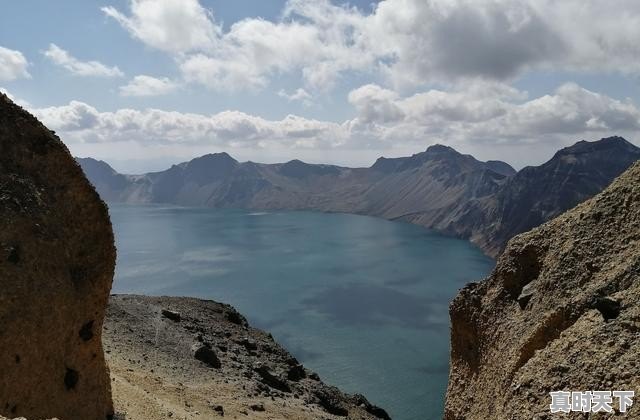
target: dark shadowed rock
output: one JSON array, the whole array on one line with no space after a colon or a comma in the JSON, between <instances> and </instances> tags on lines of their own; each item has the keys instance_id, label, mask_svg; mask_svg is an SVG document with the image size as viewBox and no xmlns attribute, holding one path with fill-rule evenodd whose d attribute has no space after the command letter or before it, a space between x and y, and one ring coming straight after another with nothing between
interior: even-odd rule
<instances>
[{"instance_id":1,"label":"dark shadowed rock","mask_svg":"<svg viewBox=\"0 0 640 420\"><path fill-rule=\"evenodd\" d=\"M60 140L33 117L0 94L0 281L0 413L11 417L22 416L34 419L56 417L67 420L107 419L113 413L109 378L103 355L101 340L102 325L114 271L115 251L111 226L106 207Z\"/></svg>"},{"instance_id":2,"label":"dark shadowed rock","mask_svg":"<svg viewBox=\"0 0 640 420\"><path fill-rule=\"evenodd\" d=\"M175 322L179 322L181 321L181 317L180 313L166 309L163 309L161 312L162 316L166 318Z\"/></svg>"},{"instance_id":3,"label":"dark shadowed rock","mask_svg":"<svg viewBox=\"0 0 640 420\"><path fill-rule=\"evenodd\" d=\"M618 301L604 297L594 297L590 302L590 307L599 311L602 315L605 322L617 318L620 313L621 305Z\"/></svg>"},{"instance_id":4,"label":"dark shadowed rock","mask_svg":"<svg viewBox=\"0 0 640 420\"><path fill-rule=\"evenodd\" d=\"M221 363L215 351L211 347L208 343L197 343L192 346L192 350L194 358L202 362L211 367L216 369L221 367Z\"/></svg>"},{"instance_id":5,"label":"dark shadowed rock","mask_svg":"<svg viewBox=\"0 0 640 420\"><path fill-rule=\"evenodd\" d=\"M269 386L280 391L290 393L291 389L287 381L276 374L272 373L268 367L264 365L256 367L255 369L264 384Z\"/></svg>"},{"instance_id":6,"label":"dark shadowed rock","mask_svg":"<svg viewBox=\"0 0 640 420\"><path fill-rule=\"evenodd\" d=\"M354 394L352 398L353 403L359 406L364 407L367 412L371 414L380 419L387 420L391 420L391 418L387 412L383 409L377 406L370 403L363 395L359 394Z\"/></svg>"},{"instance_id":7,"label":"dark shadowed rock","mask_svg":"<svg viewBox=\"0 0 640 420\"><path fill-rule=\"evenodd\" d=\"M334 387L323 387L316 390L314 394L318 400L320 405L325 409L328 413L340 416L347 416L349 412L344 405L342 400L339 396L339 391Z\"/></svg>"}]
</instances>

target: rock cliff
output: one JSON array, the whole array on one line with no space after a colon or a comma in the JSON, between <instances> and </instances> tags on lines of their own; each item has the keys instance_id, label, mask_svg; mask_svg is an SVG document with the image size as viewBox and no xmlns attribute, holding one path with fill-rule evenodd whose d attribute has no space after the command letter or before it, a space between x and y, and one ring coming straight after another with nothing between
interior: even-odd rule
<instances>
[{"instance_id":1,"label":"rock cliff","mask_svg":"<svg viewBox=\"0 0 640 420\"><path fill-rule=\"evenodd\" d=\"M55 135L25 111L0 93L0 414L10 417L24 416L32 419L58 417L67 420L108 419L113 414L109 378L101 344L102 325L114 271L115 253L112 230L106 207L66 148Z\"/></svg>"},{"instance_id":2,"label":"rock cliff","mask_svg":"<svg viewBox=\"0 0 640 420\"><path fill-rule=\"evenodd\" d=\"M486 280L465 286L449 307L452 323L450 377L446 403L445 419L549 419L550 391L633 390L638 395L640 385L640 306L640 163L636 163L603 192L542 226L512 239L501 256L493 273ZM631 408L624 418L640 418L640 406Z\"/></svg>"}]
</instances>

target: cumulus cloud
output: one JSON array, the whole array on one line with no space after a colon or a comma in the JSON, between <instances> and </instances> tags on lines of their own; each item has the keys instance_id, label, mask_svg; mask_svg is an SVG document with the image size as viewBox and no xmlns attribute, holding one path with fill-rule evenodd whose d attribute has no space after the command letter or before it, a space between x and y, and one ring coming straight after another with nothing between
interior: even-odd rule
<instances>
[{"instance_id":1,"label":"cumulus cloud","mask_svg":"<svg viewBox=\"0 0 640 420\"><path fill-rule=\"evenodd\" d=\"M106 16L114 19L133 36L153 48L173 53L178 53L213 48L219 34L220 28L213 22L211 13L199 4L199 0L130 0L130 15L126 15L110 5L101 9Z\"/></svg>"},{"instance_id":2,"label":"cumulus cloud","mask_svg":"<svg viewBox=\"0 0 640 420\"><path fill-rule=\"evenodd\" d=\"M376 57L373 51L367 51L368 44L360 43L357 47L350 36L362 17L356 9L332 5L328 0L293 2L287 4L281 20L273 22L258 18L249 18L236 22L226 32L214 19L212 14L204 9L196 0L188 0L186 7L181 0L132 0L130 4L130 16L126 15L112 7L106 7L102 9L107 15L114 18L135 37L151 47L172 53L187 81L198 83L217 90L260 89L267 85L271 76L291 72L300 72L308 86L315 89L327 89L331 87L338 75L348 70L360 70L375 63Z\"/></svg>"},{"instance_id":3,"label":"cumulus cloud","mask_svg":"<svg viewBox=\"0 0 640 420\"><path fill-rule=\"evenodd\" d=\"M167 94L175 91L179 86L179 84L167 78L157 78L146 75L137 75L127 84L119 88L121 96L135 96L139 97L148 96L158 96Z\"/></svg>"},{"instance_id":4,"label":"cumulus cloud","mask_svg":"<svg viewBox=\"0 0 640 420\"><path fill-rule=\"evenodd\" d=\"M312 95L303 88L298 88L293 93L289 93L283 89L278 92L278 96L286 99L290 102L300 102L307 106L312 105Z\"/></svg>"},{"instance_id":5,"label":"cumulus cloud","mask_svg":"<svg viewBox=\"0 0 640 420\"><path fill-rule=\"evenodd\" d=\"M337 146L345 139L339 124L301 118L291 115L281 120L268 120L236 111L226 111L210 116L198 114L171 112L154 109L143 110L121 109L114 112L101 112L84 102L72 101L67 105L33 110L40 119L49 127L61 133L68 141L83 143L102 143L135 142L144 145L152 141L154 145L161 144L184 144L231 148L238 147L250 147L263 148L282 145L301 148L316 147L324 148Z\"/></svg>"},{"instance_id":6,"label":"cumulus cloud","mask_svg":"<svg viewBox=\"0 0 640 420\"><path fill-rule=\"evenodd\" d=\"M125 75L117 66L109 67L97 61L82 61L74 57L67 51L52 43L47 50L42 53L55 64L65 69L74 75L80 76L101 77L111 78L112 77L121 77Z\"/></svg>"},{"instance_id":7,"label":"cumulus cloud","mask_svg":"<svg viewBox=\"0 0 640 420\"><path fill-rule=\"evenodd\" d=\"M19 51L10 49L0 46L0 81L10 81L21 78L29 78L30 76L27 70L29 64L24 55Z\"/></svg>"},{"instance_id":8,"label":"cumulus cloud","mask_svg":"<svg viewBox=\"0 0 640 420\"><path fill-rule=\"evenodd\" d=\"M110 7L102 8L106 15L115 19L135 37L151 47L167 51L174 56L186 80L218 90L261 89L268 85L271 77L285 73L300 73L307 89L330 89L341 75L350 71L378 73L396 87L413 87L435 83L453 84L473 80L509 81L529 70L550 69L577 71L612 71L640 74L640 42L640 3L634 0L620 0L613 8L608 0L567 0L560 2L553 0L386 0L378 2L373 11L367 14L347 5L336 5L328 0L288 0L280 19L273 22L258 18L247 18L235 23L225 30L197 0L131 0L129 15Z\"/></svg>"},{"instance_id":9,"label":"cumulus cloud","mask_svg":"<svg viewBox=\"0 0 640 420\"><path fill-rule=\"evenodd\" d=\"M386 89L374 84L368 84L350 92L348 96L348 100L355 108L358 113L360 121L368 123L376 122L387 123L400 121L405 117L404 113L396 103L398 96L396 92Z\"/></svg>"},{"instance_id":10,"label":"cumulus cloud","mask_svg":"<svg viewBox=\"0 0 640 420\"><path fill-rule=\"evenodd\" d=\"M567 48L564 41L543 14L533 7L534 1L505 1L437 0L426 2L418 0L390 0L381 2L373 15L367 18L365 33L373 45L378 45L380 51L394 57L383 68L396 85L418 85L426 81L451 81L470 78L505 80L515 76L528 67L551 61L562 56Z\"/></svg>"},{"instance_id":11,"label":"cumulus cloud","mask_svg":"<svg viewBox=\"0 0 640 420\"><path fill-rule=\"evenodd\" d=\"M284 150L313 151L321 154L325 151L365 150L369 153L405 153L422 149L432 143L445 143L464 150L497 150L502 145L530 147L527 153L551 153L560 146L585 138L590 139L616 134L631 136L640 129L640 110L630 101L621 101L583 88L573 83L564 84L551 94L527 100L527 94L508 86L486 82L478 82L450 92L434 89L405 97L375 85L366 85L351 92L349 98L357 113L355 118L339 123L321 121L290 115L280 120L270 120L237 111L227 111L212 115L163 111L155 109L140 110L122 109L112 112L101 111L83 102L73 101L67 105L33 110L43 122L72 144L96 144L135 143L141 146L165 147L176 146L215 150L254 149L252 158L258 160L261 151ZM489 158L506 158L494 155Z\"/></svg>"},{"instance_id":12,"label":"cumulus cloud","mask_svg":"<svg viewBox=\"0 0 640 420\"><path fill-rule=\"evenodd\" d=\"M621 101L583 88L574 83L568 83L561 86L552 94L525 101L527 94L508 86L482 82L466 86L457 90L447 91L434 89L403 98L372 84L352 91L349 97L358 112L357 118L349 122L352 132L358 132L362 135L373 135L390 142L428 139L432 142L450 143L455 145L500 144L517 144L552 139L558 142L577 139L582 136L606 135L618 133L632 133L640 129L640 111L630 100Z\"/></svg>"}]
</instances>

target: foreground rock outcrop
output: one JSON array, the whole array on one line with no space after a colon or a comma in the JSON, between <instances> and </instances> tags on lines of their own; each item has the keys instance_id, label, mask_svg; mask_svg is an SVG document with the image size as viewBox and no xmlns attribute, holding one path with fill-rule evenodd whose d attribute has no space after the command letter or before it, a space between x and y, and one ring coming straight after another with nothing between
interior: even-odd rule
<instances>
[{"instance_id":1,"label":"foreground rock outcrop","mask_svg":"<svg viewBox=\"0 0 640 420\"><path fill-rule=\"evenodd\" d=\"M633 390L637 396L640 389L640 212L640 164L636 163L601 194L547 223L510 241L491 276L485 280L465 287L451 304L452 340L450 377L446 403L445 419L516 419L549 418L550 391ZM633 406L624 418L640 418L640 407Z\"/></svg>"},{"instance_id":2,"label":"foreground rock outcrop","mask_svg":"<svg viewBox=\"0 0 640 420\"><path fill-rule=\"evenodd\" d=\"M287 419L389 419L385 411L371 404L362 396L344 394L336 388L324 384L316 374L308 370L273 340L270 334L250 327L244 317L227 305L199 299L116 295L111 297L104 329L105 346L113 380L114 400L118 418L130 420L157 420L170 418L205 419L219 418Z\"/></svg>"},{"instance_id":3,"label":"foreground rock outcrop","mask_svg":"<svg viewBox=\"0 0 640 420\"><path fill-rule=\"evenodd\" d=\"M109 379L101 343L102 324L113 276L115 253L112 231L106 207L60 140L33 117L0 93L0 415L33 419L57 417L66 420L108 419L113 413Z\"/></svg>"}]
</instances>

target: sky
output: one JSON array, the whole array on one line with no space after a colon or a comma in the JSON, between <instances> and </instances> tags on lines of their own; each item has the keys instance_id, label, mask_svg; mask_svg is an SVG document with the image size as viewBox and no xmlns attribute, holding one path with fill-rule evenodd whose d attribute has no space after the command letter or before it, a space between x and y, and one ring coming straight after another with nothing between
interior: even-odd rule
<instances>
[{"instance_id":1,"label":"sky","mask_svg":"<svg viewBox=\"0 0 640 420\"><path fill-rule=\"evenodd\" d=\"M640 3L636 0L357 0L68 0L64 2L25 0L4 3L0 21L0 89L59 135L75 156L101 158L123 173L154 171L206 153L227 152L239 160L272 163L295 159L348 166L369 166L379 157L409 156L439 142L483 160L501 159L518 168L547 161L560 147L618 134L640 145Z\"/></svg>"}]
</instances>

